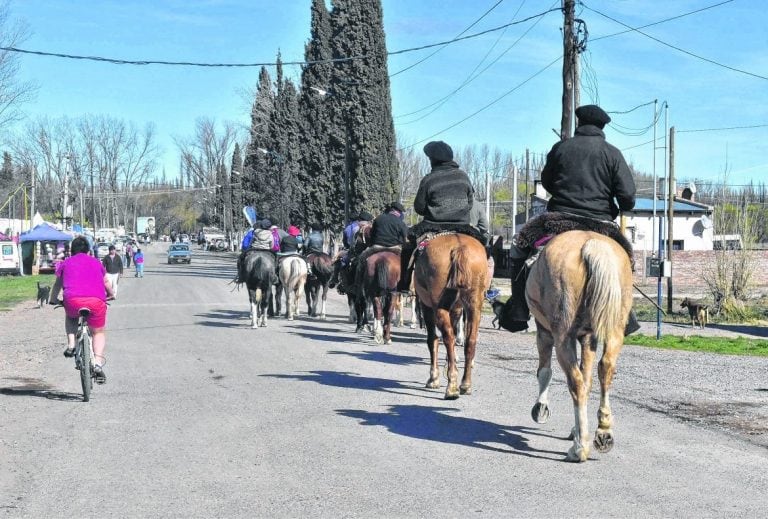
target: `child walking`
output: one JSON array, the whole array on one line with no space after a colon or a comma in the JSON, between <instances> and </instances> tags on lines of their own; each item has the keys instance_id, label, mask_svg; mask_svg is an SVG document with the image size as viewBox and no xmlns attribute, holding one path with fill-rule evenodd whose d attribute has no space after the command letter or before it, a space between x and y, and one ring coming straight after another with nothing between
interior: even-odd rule
<instances>
[{"instance_id":1,"label":"child walking","mask_svg":"<svg viewBox=\"0 0 768 519\"><path fill-rule=\"evenodd\" d=\"M135 269L135 277L143 277L144 267L144 256L140 248L137 248L134 254L133 258Z\"/></svg>"}]
</instances>

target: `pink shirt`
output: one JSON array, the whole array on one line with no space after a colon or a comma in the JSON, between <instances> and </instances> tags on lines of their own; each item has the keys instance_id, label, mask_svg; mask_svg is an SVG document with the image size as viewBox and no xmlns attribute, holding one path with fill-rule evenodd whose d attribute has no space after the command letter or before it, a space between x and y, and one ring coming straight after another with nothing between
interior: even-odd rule
<instances>
[{"instance_id":1,"label":"pink shirt","mask_svg":"<svg viewBox=\"0 0 768 519\"><path fill-rule=\"evenodd\" d=\"M62 283L65 299L77 297L94 297L102 300L106 300L106 291L104 285L105 268L99 260L85 253L79 253L68 258L61 263L56 275L62 279Z\"/></svg>"}]
</instances>

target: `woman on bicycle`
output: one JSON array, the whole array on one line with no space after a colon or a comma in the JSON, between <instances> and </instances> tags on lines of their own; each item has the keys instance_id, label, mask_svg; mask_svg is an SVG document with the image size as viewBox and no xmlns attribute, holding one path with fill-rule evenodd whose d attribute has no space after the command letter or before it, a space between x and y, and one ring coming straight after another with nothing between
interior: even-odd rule
<instances>
[{"instance_id":1,"label":"woman on bicycle","mask_svg":"<svg viewBox=\"0 0 768 519\"><path fill-rule=\"evenodd\" d=\"M90 312L87 322L91 333L94 353L94 374L97 383L105 383L106 379L103 368L106 340L105 330L106 320L106 300L114 298L113 289L104 267L98 259L89 255L90 248L87 239L79 235L71 243L71 256L64 261L56 273L57 278L52 289L50 299L51 304L59 304L58 293L63 289L63 305L65 309L65 328L67 336L67 347L64 352L65 357L73 357L80 309L87 308Z\"/></svg>"}]
</instances>

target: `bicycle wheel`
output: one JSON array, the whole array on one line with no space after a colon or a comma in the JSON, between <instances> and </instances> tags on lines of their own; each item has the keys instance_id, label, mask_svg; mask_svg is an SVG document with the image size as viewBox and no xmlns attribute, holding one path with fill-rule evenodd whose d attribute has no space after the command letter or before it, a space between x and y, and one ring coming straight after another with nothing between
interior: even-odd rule
<instances>
[{"instance_id":1,"label":"bicycle wheel","mask_svg":"<svg viewBox=\"0 0 768 519\"><path fill-rule=\"evenodd\" d=\"M81 351L81 361L80 372L81 384L83 392L83 402L89 402L92 385L91 345L91 337L86 327L82 324L79 336L79 347Z\"/></svg>"}]
</instances>

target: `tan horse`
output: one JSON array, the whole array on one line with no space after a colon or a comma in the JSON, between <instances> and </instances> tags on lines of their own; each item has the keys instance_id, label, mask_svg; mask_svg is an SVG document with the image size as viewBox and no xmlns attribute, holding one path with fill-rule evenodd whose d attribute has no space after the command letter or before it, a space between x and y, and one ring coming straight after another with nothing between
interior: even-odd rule
<instances>
[{"instance_id":1,"label":"tan horse","mask_svg":"<svg viewBox=\"0 0 768 519\"><path fill-rule=\"evenodd\" d=\"M294 320L294 317L299 317L300 313L299 305L307 278L307 264L303 257L296 255L290 255L280 259L278 267L278 273L281 286L286 298L286 312L285 317L289 320ZM278 292L278 300L281 294Z\"/></svg>"},{"instance_id":2,"label":"tan horse","mask_svg":"<svg viewBox=\"0 0 768 519\"><path fill-rule=\"evenodd\" d=\"M526 296L537 327L539 398L532 410L532 417L539 423L545 423L549 417L548 392L552 375L551 365L552 351L554 346L558 361L565 374L574 405L575 425L572 431L573 444L567 454L568 461L586 461L590 451L587 412L587 404L592 382L592 370L597 348L602 344L603 350L598 369L601 396L594 445L599 452L608 452L613 446L613 420L609 400L609 392L617 361L623 342L625 325L632 305L632 276L630 260L624 249L611 238L588 231L570 231L557 236L548 243L538 260L533 264L526 286ZM581 344L581 364L578 359L577 342Z\"/></svg>"},{"instance_id":3,"label":"tan horse","mask_svg":"<svg viewBox=\"0 0 768 519\"><path fill-rule=\"evenodd\" d=\"M461 234L447 234L434 237L415 262L415 290L421 306L427 333L427 339L431 362L430 375L426 388L439 388L438 350L439 342L436 332L436 326L440 330L447 353L447 372L448 382L444 399L456 399L461 394L470 394L472 386L472 373L487 274L487 265L485 249L481 243L472 237ZM459 387L455 348L456 334L455 323L459 323L462 312L466 314L466 339L464 343L465 362L463 379Z\"/></svg>"}]
</instances>

